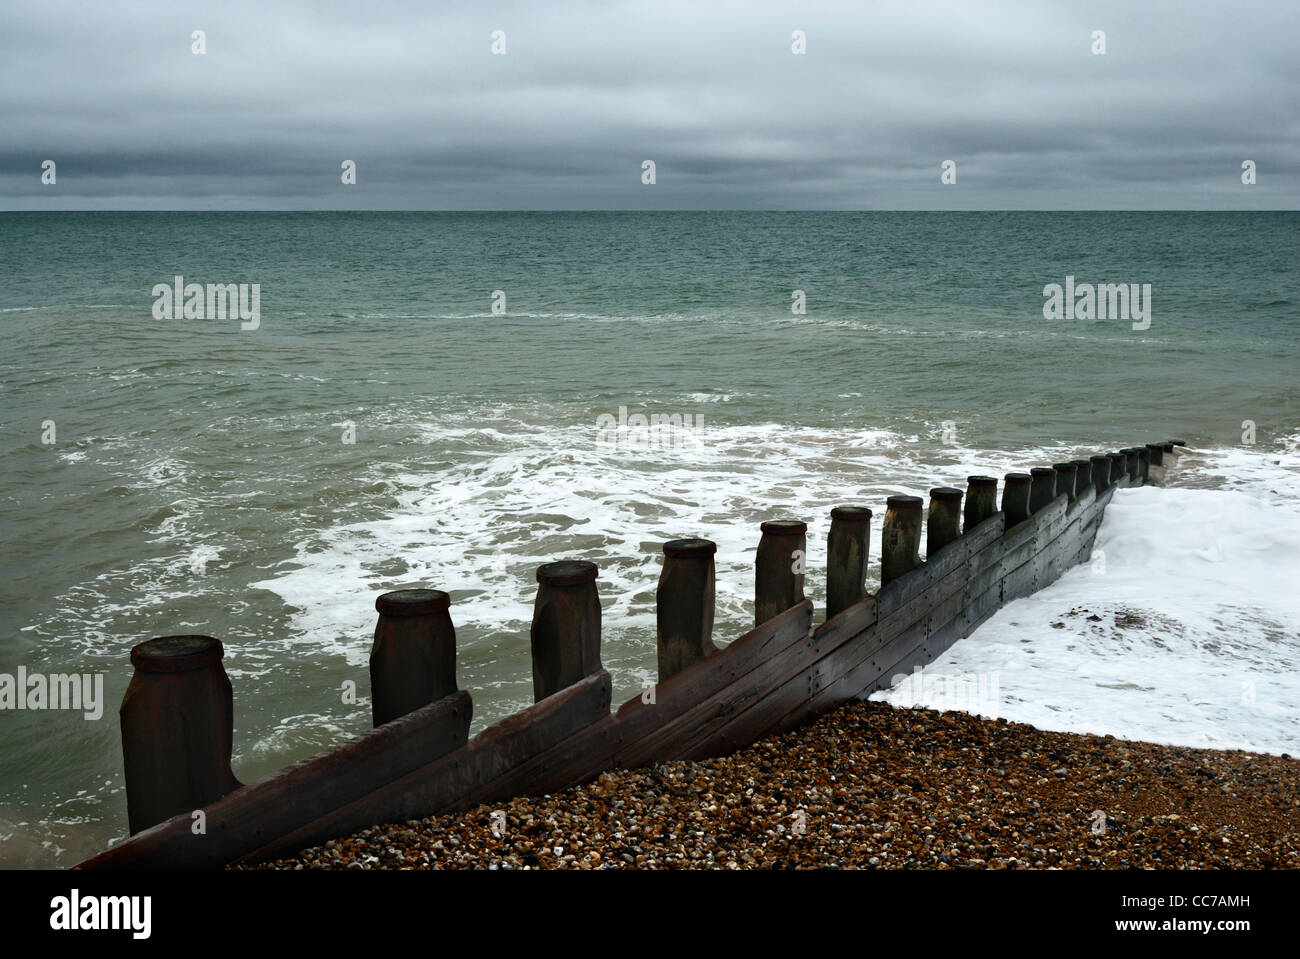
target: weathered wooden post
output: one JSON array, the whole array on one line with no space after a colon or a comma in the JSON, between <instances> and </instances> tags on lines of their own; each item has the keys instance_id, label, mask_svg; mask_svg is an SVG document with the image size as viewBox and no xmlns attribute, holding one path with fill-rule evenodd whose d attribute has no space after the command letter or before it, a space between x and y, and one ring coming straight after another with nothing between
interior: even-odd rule
<instances>
[{"instance_id":1,"label":"weathered wooden post","mask_svg":"<svg viewBox=\"0 0 1300 959\"><path fill-rule=\"evenodd\" d=\"M1149 476L1150 458L1150 452L1145 445L1134 448L1137 450L1139 477L1140 483L1145 484L1148 480Z\"/></svg>"},{"instance_id":2,"label":"weathered wooden post","mask_svg":"<svg viewBox=\"0 0 1300 959\"><path fill-rule=\"evenodd\" d=\"M997 477L982 475L973 475L968 477L968 485L964 510L963 533L968 532L980 523L997 513Z\"/></svg>"},{"instance_id":3,"label":"weathered wooden post","mask_svg":"<svg viewBox=\"0 0 1300 959\"><path fill-rule=\"evenodd\" d=\"M1056 498L1056 470L1050 467L1036 467L1031 469L1031 484L1029 508L1031 515L1036 514Z\"/></svg>"},{"instance_id":4,"label":"weathered wooden post","mask_svg":"<svg viewBox=\"0 0 1300 959\"><path fill-rule=\"evenodd\" d=\"M1175 452L1174 443L1167 441L1159 445L1161 445L1164 454L1174 454Z\"/></svg>"},{"instance_id":5,"label":"weathered wooden post","mask_svg":"<svg viewBox=\"0 0 1300 959\"><path fill-rule=\"evenodd\" d=\"M827 545L827 620L867 597L865 581L869 556L870 526L872 512L869 508L857 506L841 506L832 509Z\"/></svg>"},{"instance_id":6,"label":"weathered wooden post","mask_svg":"<svg viewBox=\"0 0 1300 959\"><path fill-rule=\"evenodd\" d=\"M761 535L756 557L755 626L761 625L804 600L803 588L806 564L806 523L795 520L774 520L761 523Z\"/></svg>"},{"instance_id":7,"label":"weathered wooden post","mask_svg":"<svg viewBox=\"0 0 1300 959\"><path fill-rule=\"evenodd\" d=\"M1092 471L1090 461L1085 459L1080 459L1069 462L1076 468L1075 475L1075 487L1073 499L1078 499L1092 482Z\"/></svg>"},{"instance_id":8,"label":"weathered wooden post","mask_svg":"<svg viewBox=\"0 0 1300 959\"><path fill-rule=\"evenodd\" d=\"M882 529L882 559L881 582L882 587L920 564L919 551L921 533L923 500L919 497L910 495L897 495L888 497L887 508Z\"/></svg>"},{"instance_id":9,"label":"weathered wooden post","mask_svg":"<svg viewBox=\"0 0 1300 959\"><path fill-rule=\"evenodd\" d=\"M546 564L538 568L536 576L539 583L531 629L531 642L535 701L539 701L600 670L601 608L596 586L597 568L593 562L565 560Z\"/></svg>"},{"instance_id":10,"label":"weathered wooden post","mask_svg":"<svg viewBox=\"0 0 1300 959\"><path fill-rule=\"evenodd\" d=\"M1021 472L1010 472L1005 475L1002 502L1002 511L1004 515L1006 530L1028 519L1031 514L1030 507L1030 497L1032 485L1032 478L1030 474Z\"/></svg>"},{"instance_id":11,"label":"weathered wooden post","mask_svg":"<svg viewBox=\"0 0 1300 959\"><path fill-rule=\"evenodd\" d=\"M456 634L449 613L450 598L446 592L432 589L405 589L384 593L376 599L375 605L379 615L369 662L372 696L372 719L376 728L457 691L455 679Z\"/></svg>"},{"instance_id":12,"label":"weathered wooden post","mask_svg":"<svg viewBox=\"0 0 1300 959\"><path fill-rule=\"evenodd\" d=\"M231 769L233 734L233 697L231 683L222 665L223 645L217 640L208 636L187 635L156 638L136 645L129 655L135 670L120 707L120 717L129 826L132 835L182 813L188 813L206 806L240 786Z\"/></svg>"},{"instance_id":13,"label":"weathered wooden post","mask_svg":"<svg viewBox=\"0 0 1300 959\"><path fill-rule=\"evenodd\" d=\"M1074 463L1057 463L1053 468L1056 473L1056 489L1058 494L1063 493L1067 494L1068 502L1073 503L1077 499L1075 490L1077 467Z\"/></svg>"},{"instance_id":14,"label":"weathered wooden post","mask_svg":"<svg viewBox=\"0 0 1300 959\"><path fill-rule=\"evenodd\" d=\"M1123 478L1127 475L1127 458L1125 454L1121 452L1113 452L1109 454L1111 461L1111 485L1118 485Z\"/></svg>"},{"instance_id":15,"label":"weathered wooden post","mask_svg":"<svg viewBox=\"0 0 1300 959\"><path fill-rule=\"evenodd\" d=\"M1187 447L1186 441L1177 439L1169 440L1169 443L1176 447L1181 448L1176 452L1180 452Z\"/></svg>"},{"instance_id":16,"label":"weathered wooden post","mask_svg":"<svg viewBox=\"0 0 1300 959\"><path fill-rule=\"evenodd\" d=\"M711 639L715 612L715 565L716 543L705 539L687 538L669 541L663 545L664 561L656 592L658 670L659 680L664 680L717 651Z\"/></svg>"},{"instance_id":17,"label":"weathered wooden post","mask_svg":"<svg viewBox=\"0 0 1300 959\"><path fill-rule=\"evenodd\" d=\"M926 522L927 544L927 559L932 558L943 547L957 539L960 535L961 504L963 493L960 489L952 487L937 487L930 490L930 502Z\"/></svg>"},{"instance_id":18,"label":"weathered wooden post","mask_svg":"<svg viewBox=\"0 0 1300 959\"><path fill-rule=\"evenodd\" d=\"M1139 459L1139 448L1131 447L1122 451L1126 458L1126 467L1127 473L1131 481L1135 484L1140 483L1141 475L1141 467Z\"/></svg>"},{"instance_id":19,"label":"weathered wooden post","mask_svg":"<svg viewBox=\"0 0 1300 959\"><path fill-rule=\"evenodd\" d=\"M1108 455L1102 454L1090 456L1092 482L1096 489L1097 497L1110 488L1111 460Z\"/></svg>"},{"instance_id":20,"label":"weathered wooden post","mask_svg":"<svg viewBox=\"0 0 1300 959\"><path fill-rule=\"evenodd\" d=\"M1160 466L1164 466L1164 448L1163 444L1155 443L1147 443L1146 447L1149 465Z\"/></svg>"},{"instance_id":21,"label":"weathered wooden post","mask_svg":"<svg viewBox=\"0 0 1300 959\"><path fill-rule=\"evenodd\" d=\"M1121 466L1124 476L1131 478L1132 471L1130 458L1132 452L1131 448L1123 448L1117 451L1121 458Z\"/></svg>"}]
</instances>

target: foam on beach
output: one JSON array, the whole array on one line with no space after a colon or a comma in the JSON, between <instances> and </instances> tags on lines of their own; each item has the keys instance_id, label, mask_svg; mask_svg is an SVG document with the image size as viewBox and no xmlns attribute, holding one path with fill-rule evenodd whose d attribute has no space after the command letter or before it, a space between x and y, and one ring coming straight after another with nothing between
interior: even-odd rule
<instances>
[{"instance_id":1,"label":"foam on beach","mask_svg":"<svg viewBox=\"0 0 1300 959\"><path fill-rule=\"evenodd\" d=\"M921 672L872 697L898 705L954 706L1054 730L1091 733L1195 747L1236 748L1275 753L1300 754L1300 590L1295 589L1300 545L1300 476L1294 462L1244 449L1190 454L1171 475L1172 487L1118 490L1104 516L1091 563L1071 569L1050 587L1008 605Z\"/></svg>"}]
</instances>

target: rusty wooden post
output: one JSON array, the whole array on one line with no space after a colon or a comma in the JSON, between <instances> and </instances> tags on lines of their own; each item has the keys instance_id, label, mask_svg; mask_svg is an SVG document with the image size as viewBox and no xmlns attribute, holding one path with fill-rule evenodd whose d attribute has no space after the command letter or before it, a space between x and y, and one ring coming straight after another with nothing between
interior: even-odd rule
<instances>
[{"instance_id":1,"label":"rusty wooden post","mask_svg":"<svg viewBox=\"0 0 1300 959\"><path fill-rule=\"evenodd\" d=\"M1111 460L1111 485L1117 485L1127 474L1127 458L1125 454L1121 452L1113 452L1108 455Z\"/></svg>"},{"instance_id":2,"label":"rusty wooden post","mask_svg":"<svg viewBox=\"0 0 1300 959\"><path fill-rule=\"evenodd\" d=\"M156 638L136 645L129 655L135 671L119 707L129 824L132 835L179 814L198 810L241 786L230 768L233 738L233 697L231 683L222 665L223 645L209 636L185 635Z\"/></svg>"},{"instance_id":3,"label":"rusty wooden post","mask_svg":"<svg viewBox=\"0 0 1300 959\"><path fill-rule=\"evenodd\" d=\"M538 568L536 576L539 584L531 629L531 642L535 701L539 702L547 697L600 670L601 608L596 586L597 568L593 562L565 560L546 564Z\"/></svg>"},{"instance_id":4,"label":"rusty wooden post","mask_svg":"<svg viewBox=\"0 0 1300 959\"><path fill-rule=\"evenodd\" d=\"M1077 459L1069 462L1076 468L1075 477L1075 487L1073 499L1078 499L1092 482L1092 471L1090 461L1085 459Z\"/></svg>"},{"instance_id":5,"label":"rusty wooden post","mask_svg":"<svg viewBox=\"0 0 1300 959\"><path fill-rule=\"evenodd\" d=\"M382 594L374 601L379 617L370 656L373 724L377 727L457 691L455 676L456 638L449 612L450 597L446 592L432 589L403 589Z\"/></svg>"},{"instance_id":6,"label":"rusty wooden post","mask_svg":"<svg viewBox=\"0 0 1300 959\"><path fill-rule=\"evenodd\" d=\"M708 539L686 538L666 542L663 547L664 562L656 591L658 674L662 681L717 651L711 639L715 612L715 564L716 544Z\"/></svg>"},{"instance_id":7,"label":"rusty wooden post","mask_svg":"<svg viewBox=\"0 0 1300 959\"><path fill-rule=\"evenodd\" d=\"M930 503L926 521L927 541L927 559L931 558L942 548L960 537L961 506L963 493L960 489L952 487L937 487L930 490Z\"/></svg>"},{"instance_id":8,"label":"rusty wooden post","mask_svg":"<svg viewBox=\"0 0 1300 959\"><path fill-rule=\"evenodd\" d=\"M1050 467L1036 467L1031 469L1031 484L1029 510L1031 515L1039 512L1056 498L1057 471Z\"/></svg>"},{"instance_id":9,"label":"rusty wooden post","mask_svg":"<svg viewBox=\"0 0 1300 959\"><path fill-rule=\"evenodd\" d=\"M1068 502L1072 503L1077 499L1075 490L1077 467L1074 463L1057 463L1053 468L1056 473L1056 494L1065 493L1068 498Z\"/></svg>"},{"instance_id":10,"label":"rusty wooden post","mask_svg":"<svg viewBox=\"0 0 1300 959\"><path fill-rule=\"evenodd\" d=\"M881 581L882 587L920 564L919 553L922 519L922 498L910 495L895 495L888 498L887 509L882 528L882 558Z\"/></svg>"},{"instance_id":11,"label":"rusty wooden post","mask_svg":"<svg viewBox=\"0 0 1300 959\"><path fill-rule=\"evenodd\" d=\"M870 522L873 514L869 508L858 506L842 506L831 509L831 522L827 543L827 620L865 598L867 594L865 583L869 556Z\"/></svg>"},{"instance_id":12,"label":"rusty wooden post","mask_svg":"<svg viewBox=\"0 0 1300 959\"><path fill-rule=\"evenodd\" d=\"M1145 447L1148 453L1148 459L1149 465L1160 466L1164 466L1164 461L1163 456L1164 452L1164 448L1163 444L1155 443L1148 443Z\"/></svg>"},{"instance_id":13,"label":"rusty wooden post","mask_svg":"<svg viewBox=\"0 0 1300 959\"><path fill-rule=\"evenodd\" d=\"M980 523L994 515L997 511L996 497L997 493L997 479L991 476L981 475L968 476L968 484L964 510L963 533L968 532Z\"/></svg>"},{"instance_id":14,"label":"rusty wooden post","mask_svg":"<svg viewBox=\"0 0 1300 959\"><path fill-rule=\"evenodd\" d=\"M804 600L803 590L806 564L806 523L795 520L774 520L762 522L760 541L756 557L755 626L761 625Z\"/></svg>"},{"instance_id":15,"label":"rusty wooden post","mask_svg":"<svg viewBox=\"0 0 1300 959\"><path fill-rule=\"evenodd\" d=\"M1031 474L1020 472L1010 472L1005 475L1002 502L1002 511L1004 515L1005 527L1008 529L1026 520L1030 515L1030 498L1032 479Z\"/></svg>"}]
</instances>

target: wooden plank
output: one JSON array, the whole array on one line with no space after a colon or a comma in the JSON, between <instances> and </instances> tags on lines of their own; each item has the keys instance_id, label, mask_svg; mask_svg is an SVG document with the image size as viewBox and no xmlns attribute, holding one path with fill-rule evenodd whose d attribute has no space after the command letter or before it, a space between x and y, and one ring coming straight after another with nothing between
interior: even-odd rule
<instances>
[{"instance_id":1,"label":"wooden plank","mask_svg":"<svg viewBox=\"0 0 1300 959\"><path fill-rule=\"evenodd\" d=\"M166 867L213 868L222 866L275 837L290 832L333 809L357 799L413 770L465 745L472 710L469 693L459 691L322 753L289 767L253 785L242 787L204 808L206 834L194 835L192 813L182 813L81 864L81 868L153 868Z\"/></svg>"},{"instance_id":2,"label":"wooden plank","mask_svg":"<svg viewBox=\"0 0 1300 959\"><path fill-rule=\"evenodd\" d=\"M879 630L882 643L897 632L929 617L935 604L942 602L956 594L972 576L984 570L992 560L1003 554L1010 542L1015 553L1031 554L1034 543L1032 537L1052 524L1063 522L1063 512L1059 510L1043 510L1041 523L1036 517L1017 527L1015 536L996 535L999 528L989 520L972 532L972 546L976 546L965 559L962 565L950 571L948 575L928 583L924 589L913 593L912 598L902 605L881 613L879 617Z\"/></svg>"},{"instance_id":3,"label":"wooden plank","mask_svg":"<svg viewBox=\"0 0 1300 959\"><path fill-rule=\"evenodd\" d=\"M897 662L883 670L869 684L870 691L890 686L894 676L908 673L916 666L932 662L958 640L969 635L1007 601L1009 596L1006 579L990 582L979 596L964 595L956 608L950 600L936 605L924 640L907 653ZM1067 512L1069 523L1053 539L1007 577L1012 578L1011 594L1017 589L1016 578L1033 579L1040 587L1056 580L1064 569L1057 565L1057 559L1076 555L1083 536L1079 529L1088 516L1095 515L1091 497L1088 502L1076 501L1077 508Z\"/></svg>"},{"instance_id":4,"label":"wooden plank","mask_svg":"<svg viewBox=\"0 0 1300 959\"><path fill-rule=\"evenodd\" d=\"M854 644L868 644L874 632L874 624L865 630L851 629L852 624L845 623L840 630L820 630L804 644L790 651L769 675L770 680L763 688L756 687L748 691L750 707L742 711L733 709L720 712L707 723L699 724L687 737L674 740L671 751L663 750L659 758L697 758L724 753L757 740L774 727L792 708L812 694L819 682L818 664L825 661L830 652Z\"/></svg>"},{"instance_id":5,"label":"wooden plank","mask_svg":"<svg viewBox=\"0 0 1300 959\"><path fill-rule=\"evenodd\" d=\"M948 544L919 566L883 587L876 597L879 616L883 618L913 600L923 591L961 567L972 555L1003 535L1003 525L998 521L1002 516L998 513L984 521L966 534Z\"/></svg>"},{"instance_id":6,"label":"wooden plank","mask_svg":"<svg viewBox=\"0 0 1300 959\"><path fill-rule=\"evenodd\" d=\"M713 699L766 660L790 645L805 641L811 628L812 603L807 599L747 634L719 652L656 685L656 704L645 704L638 695L623 704L609 722L598 724L535 756L521 766L519 772L528 784L522 792L541 793L586 781L605 769L614 768L614 754L626 744L633 744L662 726L677 723L677 729L696 721L716 705ZM715 662L728 664L720 674L705 668Z\"/></svg>"},{"instance_id":7,"label":"wooden plank","mask_svg":"<svg viewBox=\"0 0 1300 959\"><path fill-rule=\"evenodd\" d=\"M880 616L873 636L861 642L847 645L832 652L813 672L808 702L796 707L792 714L774 724L774 728L787 729L805 719L814 717L853 697L874 678L878 670L902 657L909 642L915 642L926 634L929 607L963 591L969 583L972 572L980 574L1004 548L1004 536L989 542L970 557L964 566L930 587L910 604L898 609L890 616ZM1056 503L1037 514L1044 519L1035 526L1035 516L1017 527L1017 539L1024 540L1017 550L1030 551L1033 531L1064 517L1064 503ZM886 662L871 665L883 656Z\"/></svg>"},{"instance_id":8,"label":"wooden plank","mask_svg":"<svg viewBox=\"0 0 1300 959\"><path fill-rule=\"evenodd\" d=\"M1024 523L1020 524L970 558L966 566L970 574L962 587L961 600L940 585L925 594L932 607L924 621L898 625L909 616L880 617L875 648L859 661L833 664L840 674L796 711L803 719L815 716L846 700L889 683L892 676L919 663L929 662L960 637L968 634L1013 596L1005 592L1005 580L1012 575L1031 580L1043 574L1038 555L1064 536L1068 542L1072 531L1094 506L1095 496L1070 512L1067 495L1062 494ZM791 728L790 718L777 724L782 728ZM960 625L948 627L955 620Z\"/></svg>"},{"instance_id":9,"label":"wooden plank","mask_svg":"<svg viewBox=\"0 0 1300 959\"><path fill-rule=\"evenodd\" d=\"M602 669L481 732L470 743L300 827L248 850L242 858L253 861L293 852L332 837L347 835L376 824L422 818L452 808L475 804L477 796L493 798L515 794L525 790L528 778L513 775L529 757L571 737L574 732L610 720L611 684L608 672Z\"/></svg>"}]
</instances>

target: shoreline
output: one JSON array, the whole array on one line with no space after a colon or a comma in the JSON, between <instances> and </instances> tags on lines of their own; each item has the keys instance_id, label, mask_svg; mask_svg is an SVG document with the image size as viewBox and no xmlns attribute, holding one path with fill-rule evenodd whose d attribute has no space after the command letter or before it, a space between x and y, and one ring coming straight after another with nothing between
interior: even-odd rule
<instances>
[{"instance_id":1,"label":"shoreline","mask_svg":"<svg viewBox=\"0 0 1300 959\"><path fill-rule=\"evenodd\" d=\"M699 761L674 761L601 774L594 782L555 792L367 830L273 862L237 868L466 869L716 868L1145 869L1300 868L1300 761L1289 756L1172 746L1086 734L1055 732L1001 720L857 700L801 728L756 743L728 756Z\"/></svg>"}]
</instances>

